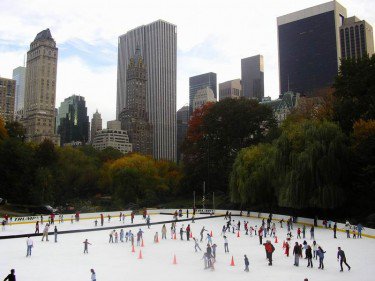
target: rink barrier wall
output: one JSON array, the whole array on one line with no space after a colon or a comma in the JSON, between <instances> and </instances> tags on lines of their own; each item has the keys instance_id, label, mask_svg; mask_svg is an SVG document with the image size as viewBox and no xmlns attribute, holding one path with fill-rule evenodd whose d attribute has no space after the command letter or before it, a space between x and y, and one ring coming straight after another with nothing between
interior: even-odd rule
<instances>
[{"instance_id":1,"label":"rink barrier wall","mask_svg":"<svg viewBox=\"0 0 375 281\"><path fill-rule=\"evenodd\" d=\"M119 217L120 212L126 215L125 222L130 221L130 217L131 211L115 211L113 212L85 213L80 214L80 220L89 220L100 219L100 214L104 215L105 222L110 214L111 220ZM38 221L40 221L40 216L29 216L25 217L14 217L11 225L22 224L34 224ZM154 215L163 214L168 214L172 215L177 209L147 209L147 214ZM315 220L311 218L297 217L297 222L293 225L300 225L313 226ZM362 232L362 236L375 239L375 229L365 227ZM267 219L270 213L250 212L249 217L254 218L263 219ZM273 220L279 221L283 218L285 222L291 216L276 214L272 214ZM75 214L64 214L64 221L70 221L72 217L75 222ZM345 224L337 223L337 232L345 232ZM241 211L237 210L228 210L228 211L232 213L232 216L240 216ZM215 215L225 215L227 210L220 210L215 210ZM323 225L323 220L317 220L318 228L325 228ZM193 209L183 209L184 216L186 216L186 210L188 210L191 217ZM247 217L247 211L242 211L242 217ZM43 216L44 223L48 221L49 216ZM58 221L58 215L56 215L55 220L56 224Z\"/></svg>"},{"instance_id":2,"label":"rink barrier wall","mask_svg":"<svg viewBox=\"0 0 375 281\"><path fill-rule=\"evenodd\" d=\"M147 226L147 223L140 223L136 224L132 224L103 227L99 226L95 228L81 229L74 230L58 231L58 235L65 234L88 232L100 231L117 229L126 228L132 228L136 227ZM39 233L35 233L21 234L12 235L0 236L0 240L11 239L21 238L34 237L43 236L43 232ZM208 219L216 217L222 217L225 215L209 215L211 216L201 217L197 217L193 219L195 220L199 220ZM166 220L168 221L163 221L150 223L150 225L168 224L169 223L176 222L176 220ZM192 220L191 216L190 218L182 219L178 219L178 222L182 222L186 221L187 222ZM52 232L48 232L48 235L54 235L54 234L53 230Z\"/></svg>"}]
</instances>

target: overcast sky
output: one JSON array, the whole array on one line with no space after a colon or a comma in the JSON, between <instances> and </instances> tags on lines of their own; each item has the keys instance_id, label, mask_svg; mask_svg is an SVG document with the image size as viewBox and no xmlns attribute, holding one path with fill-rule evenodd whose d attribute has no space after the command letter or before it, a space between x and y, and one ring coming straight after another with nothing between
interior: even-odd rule
<instances>
[{"instance_id":1,"label":"overcast sky","mask_svg":"<svg viewBox=\"0 0 375 281\"><path fill-rule=\"evenodd\" d=\"M240 59L262 53L265 64L265 96L271 96L274 100L278 95L278 61L276 17L326 2L322 0L264 0L260 1L244 0L223 1L219 0L121 0L117 1L77 0L0 0L0 77L12 78L12 69L23 64L24 57L37 33L46 28L50 29L59 49L56 108L67 97L73 94L85 96L90 118L97 108L102 115L103 121L115 119L116 105L117 59L117 41L119 36L138 26L162 19L177 25L177 109L188 103L188 77L208 72L217 72L218 83L233 79L240 78ZM375 25L375 0L341 0L340 3L347 8L348 16L355 15L368 21L371 25Z\"/></svg>"}]
</instances>

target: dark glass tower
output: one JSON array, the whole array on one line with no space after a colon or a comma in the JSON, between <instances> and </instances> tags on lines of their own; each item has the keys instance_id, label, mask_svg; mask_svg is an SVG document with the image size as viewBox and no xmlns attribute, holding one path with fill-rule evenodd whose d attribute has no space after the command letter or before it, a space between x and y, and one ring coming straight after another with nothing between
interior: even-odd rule
<instances>
[{"instance_id":1,"label":"dark glass tower","mask_svg":"<svg viewBox=\"0 0 375 281\"><path fill-rule=\"evenodd\" d=\"M75 95L66 98L61 104L58 110L58 115L56 127L57 127L57 131L60 136L60 144L62 145L74 142L80 142L84 144L88 141L89 129L89 118L87 115L87 110L84 97Z\"/></svg>"},{"instance_id":2,"label":"dark glass tower","mask_svg":"<svg viewBox=\"0 0 375 281\"><path fill-rule=\"evenodd\" d=\"M339 29L343 22L346 15L346 9L334 0L320 5L282 16L277 19L278 29L280 92L281 95L289 90L310 96L323 89L331 86L338 71L340 57L341 53L339 33Z\"/></svg>"},{"instance_id":3,"label":"dark glass tower","mask_svg":"<svg viewBox=\"0 0 375 281\"><path fill-rule=\"evenodd\" d=\"M217 77L216 73L210 72L208 73L207 73L195 76L189 78L189 110L190 114L192 113L193 105L193 101L198 90L208 87L213 91L214 95L214 96L217 100Z\"/></svg>"}]
</instances>

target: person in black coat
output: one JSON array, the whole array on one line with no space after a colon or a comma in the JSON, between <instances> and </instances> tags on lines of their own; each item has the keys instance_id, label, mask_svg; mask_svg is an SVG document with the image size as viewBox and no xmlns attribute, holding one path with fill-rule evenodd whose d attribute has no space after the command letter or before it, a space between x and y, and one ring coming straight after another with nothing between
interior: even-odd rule
<instances>
[{"instance_id":1,"label":"person in black coat","mask_svg":"<svg viewBox=\"0 0 375 281\"><path fill-rule=\"evenodd\" d=\"M3 280L6 281L16 281L16 277L14 273L15 273L15 270L13 269L11 269L11 273Z\"/></svg>"},{"instance_id":2,"label":"person in black coat","mask_svg":"<svg viewBox=\"0 0 375 281\"><path fill-rule=\"evenodd\" d=\"M295 242L295 245L293 249L293 254L295 257L294 266L299 266L299 260L301 253L301 249L298 244L298 242Z\"/></svg>"},{"instance_id":3,"label":"person in black coat","mask_svg":"<svg viewBox=\"0 0 375 281\"><path fill-rule=\"evenodd\" d=\"M308 263L307 267L311 266L311 268L313 267L312 256L312 250L310 245L308 245L305 253L306 257L308 261Z\"/></svg>"},{"instance_id":4,"label":"person in black coat","mask_svg":"<svg viewBox=\"0 0 375 281\"><path fill-rule=\"evenodd\" d=\"M244 255L245 270L243 271L248 272L249 272L249 261L246 255Z\"/></svg>"},{"instance_id":5,"label":"person in black coat","mask_svg":"<svg viewBox=\"0 0 375 281\"><path fill-rule=\"evenodd\" d=\"M340 265L341 269L340 272L344 271L343 270L343 263L345 263L346 267L347 265L349 271L350 271L351 267L347 264L346 259L345 253L342 249L341 251L341 247L338 247L337 260L339 261L340 259Z\"/></svg>"}]
</instances>

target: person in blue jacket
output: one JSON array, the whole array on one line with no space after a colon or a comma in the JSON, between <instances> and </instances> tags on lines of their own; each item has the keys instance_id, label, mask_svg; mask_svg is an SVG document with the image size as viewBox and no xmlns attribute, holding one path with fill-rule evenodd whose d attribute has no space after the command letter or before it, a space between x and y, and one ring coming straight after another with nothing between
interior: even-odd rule
<instances>
[{"instance_id":1,"label":"person in blue jacket","mask_svg":"<svg viewBox=\"0 0 375 281\"><path fill-rule=\"evenodd\" d=\"M362 233L362 230L364 230L364 228L360 223L357 225L358 237L358 238L362 238L362 234L361 236Z\"/></svg>"},{"instance_id":2,"label":"person in blue jacket","mask_svg":"<svg viewBox=\"0 0 375 281\"><path fill-rule=\"evenodd\" d=\"M323 262L324 258L324 254L326 253L319 245L318 248L317 253L316 253L319 258L319 269L323 269L322 270L324 269L324 264Z\"/></svg>"},{"instance_id":3,"label":"person in blue jacket","mask_svg":"<svg viewBox=\"0 0 375 281\"><path fill-rule=\"evenodd\" d=\"M248 272L249 272L249 261L246 255L244 255L245 270L243 271Z\"/></svg>"}]
</instances>

